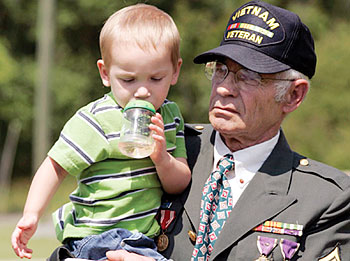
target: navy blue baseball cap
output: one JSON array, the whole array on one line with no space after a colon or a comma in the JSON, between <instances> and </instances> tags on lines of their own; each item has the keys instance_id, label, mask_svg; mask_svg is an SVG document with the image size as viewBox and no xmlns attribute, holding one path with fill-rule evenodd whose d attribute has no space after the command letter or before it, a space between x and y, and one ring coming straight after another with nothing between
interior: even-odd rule
<instances>
[{"instance_id":1,"label":"navy blue baseball cap","mask_svg":"<svg viewBox=\"0 0 350 261\"><path fill-rule=\"evenodd\" d=\"M234 11L229 20L223 38L219 47L213 49L203 53L194 58L194 62L198 64L216 60L221 57L228 58L253 71L260 73L277 73L292 68L306 75L311 79L315 72L316 64L316 55L314 49L314 42L311 34L307 26L301 22L299 16L285 9L260 1L250 1Z\"/></svg>"}]
</instances>

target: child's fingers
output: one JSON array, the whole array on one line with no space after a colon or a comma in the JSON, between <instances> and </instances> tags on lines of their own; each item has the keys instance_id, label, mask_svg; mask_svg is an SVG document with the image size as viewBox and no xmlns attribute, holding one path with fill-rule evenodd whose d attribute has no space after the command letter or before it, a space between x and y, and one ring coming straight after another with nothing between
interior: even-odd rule
<instances>
[{"instance_id":1,"label":"child's fingers","mask_svg":"<svg viewBox=\"0 0 350 261\"><path fill-rule=\"evenodd\" d=\"M154 124L151 124L149 127L150 130L154 132L154 134L161 135L164 133L164 128L158 126Z\"/></svg>"},{"instance_id":2,"label":"child's fingers","mask_svg":"<svg viewBox=\"0 0 350 261\"><path fill-rule=\"evenodd\" d=\"M12 247L17 256L18 256L21 258L25 257L30 259L32 256L32 254L33 250L28 248L27 247L28 239L28 235L26 235L26 231L21 228L22 227L17 226L14 231L11 237L11 239Z\"/></svg>"},{"instance_id":3,"label":"child's fingers","mask_svg":"<svg viewBox=\"0 0 350 261\"><path fill-rule=\"evenodd\" d=\"M150 130L154 132L152 136L153 136L154 139L156 134L157 135L164 137L164 124L161 116L158 112L157 115L153 117L152 118L152 124L149 126Z\"/></svg>"},{"instance_id":4,"label":"child's fingers","mask_svg":"<svg viewBox=\"0 0 350 261\"><path fill-rule=\"evenodd\" d=\"M157 112L155 116L156 117L162 121L163 123L162 115L161 114Z\"/></svg>"},{"instance_id":5,"label":"child's fingers","mask_svg":"<svg viewBox=\"0 0 350 261\"><path fill-rule=\"evenodd\" d=\"M154 133L152 136L153 139L157 142L161 143L165 142L165 137L162 135L158 135Z\"/></svg>"},{"instance_id":6,"label":"child's fingers","mask_svg":"<svg viewBox=\"0 0 350 261\"><path fill-rule=\"evenodd\" d=\"M151 118L151 122L156 125L162 128L164 128L164 125L162 117L159 113L155 113L157 114Z\"/></svg>"},{"instance_id":7,"label":"child's fingers","mask_svg":"<svg viewBox=\"0 0 350 261\"><path fill-rule=\"evenodd\" d=\"M32 251L33 252L31 249L25 248L22 250L22 256L26 258L31 259L32 255Z\"/></svg>"},{"instance_id":8,"label":"child's fingers","mask_svg":"<svg viewBox=\"0 0 350 261\"><path fill-rule=\"evenodd\" d=\"M16 227L11 237L11 239L12 247L17 255L20 256L20 247L21 243L20 240L21 230L17 227Z\"/></svg>"},{"instance_id":9,"label":"child's fingers","mask_svg":"<svg viewBox=\"0 0 350 261\"><path fill-rule=\"evenodd\" d=\"M33 250L27 247L26 244L20 243L19 242L19 248L18 246L17 251L15 249L15 252L19 254L17 255L22 258L24 257L30 259L32 256Z\"/></svg>"}]
</instances>

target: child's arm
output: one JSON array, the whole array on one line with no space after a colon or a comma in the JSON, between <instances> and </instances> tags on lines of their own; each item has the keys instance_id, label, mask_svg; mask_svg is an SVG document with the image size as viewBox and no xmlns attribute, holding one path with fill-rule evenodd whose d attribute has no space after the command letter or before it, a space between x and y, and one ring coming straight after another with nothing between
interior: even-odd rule
<instances>
[{"instance_id":1,"label":"child's arm","mask_svg":"<svg viewBox=\"0 0 350 261\"><path fill-rule=\"evenodd\" d=\"M12 236L12 247L17 255L21 258L25 257L28 258L32 257L32 250L26 247L28 242L35 232L40 218L49 202L63 180L67 176L67 172L51 158L47 157L40 166L33 179L27 198L22 218L18 222Z\"/></svg>"},{"instance_id":2,"label":"child's arm","mask_svg":"<svg viewBox=\"0 0 350 261\"><path fill-rule=\"evenodd\" d=\"M158 112L156 116L152 117L152 123L150 129L156 133L152 134L156 144L154 151L150 156L150 157L155 165L158 175L164 189L168 193L173 194L180 193L186 188L190 181L191 177L191 173L185 158L175 158L167 152L166 147L166 141L164 133L164 125L162 117Z\"/></svg>"}]
</instances>

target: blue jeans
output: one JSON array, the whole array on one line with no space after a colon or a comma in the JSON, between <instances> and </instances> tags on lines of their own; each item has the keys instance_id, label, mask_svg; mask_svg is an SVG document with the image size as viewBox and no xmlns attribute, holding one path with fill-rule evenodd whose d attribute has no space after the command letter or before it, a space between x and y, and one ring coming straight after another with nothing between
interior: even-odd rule
<instances>
[{"instance_id":1,"label":"blue jeans","mask_svg":"<svg viewBox=\"0 0 350 261\"><path fill-rule=\"evenodd\" d=\"M101 234L88 236L82 239L75 239L69 240L66 244L66 246L76 258L88 259L93 260L106 260L106 252L110 250L125 250L129 252L133 252L141 255L151 257L158 261L166 261L167 259L157 252L157 249L154 241L141 233L133 233L125 229L115 228L116 229L109 230Z\"/></svg>"}]
</instances>

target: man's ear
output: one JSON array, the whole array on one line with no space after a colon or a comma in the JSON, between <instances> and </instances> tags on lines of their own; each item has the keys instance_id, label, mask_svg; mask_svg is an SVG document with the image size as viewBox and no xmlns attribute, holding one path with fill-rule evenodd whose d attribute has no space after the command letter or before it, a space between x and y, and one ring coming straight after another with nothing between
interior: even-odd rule
<instances>
[{"instance_id":1,"label":"man's ear","mask_svg":"<svg viewBox=\"0 0 350 261\"><path fill-rule=\"evenodd\" d=\"M107 87L111 86L109 76L108 71L105 65L103 60L101 59L100 58L97 62L97 65L99 72L103 85Z\"/></svg>"},{"instance_id":2,"label":"man's ear","mask_svg":"<svg viewBox=\"0 0 350 261\"><path fill-rule=\"evenodd\" d=\"M171 85L175 85L177 82L179 76L182 63L182 59L180 58L179 57L178 62L176 66L176 71L174 71L172 78Z\"/></svg>"},{"instance_id":3,"label":"man's ear","mask_svg":"<svg viewBox=\"0 0 350 261\"><path fill-rule=\"evenodd\" d=\"M297 109L301 104L303 100L304 100L309 89L309 82L306 80L302 79L298 79L293 82L292 85L289 90L285 97L285 101L283 103L283 112L285 113L289 113Z\"/></svg>"}]
</instances>

